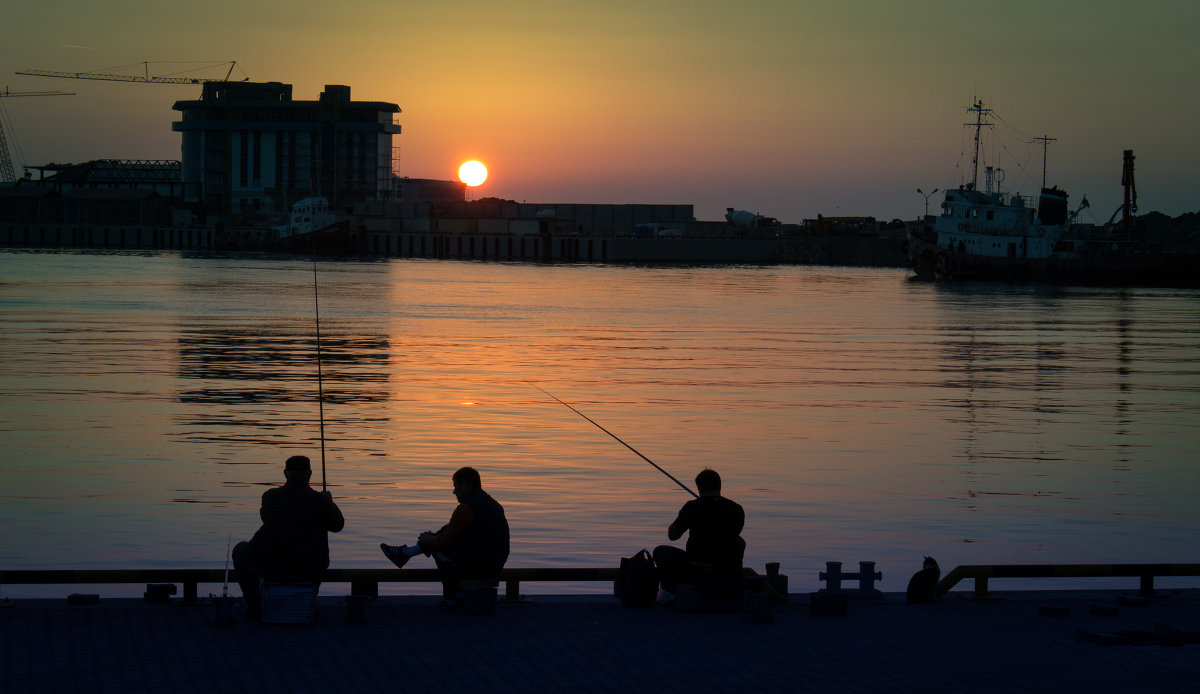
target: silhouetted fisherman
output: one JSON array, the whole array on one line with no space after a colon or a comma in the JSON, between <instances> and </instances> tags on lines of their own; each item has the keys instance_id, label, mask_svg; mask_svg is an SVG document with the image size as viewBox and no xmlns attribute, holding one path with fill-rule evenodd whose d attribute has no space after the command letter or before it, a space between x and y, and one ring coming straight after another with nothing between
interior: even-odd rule
<instances>
[{"instance_id":1,"label":"silhouetted fisherman","mask_svg":"<svg viewBox=\"0 0 1200 694\"><path fill-rule=\"evenodd\" d=\"M672 541L679 539L685 531L689 533L685 551L671 545L660 545L654 549L653 558L659 570L661 589L673 597L679 583L689 583L689 575L702 571L716 569L741 570L746 542L739 536L744 526L744 511L741 505L721 495L721 478L715 470L705 469L694 478L699 497L684 504L677 517L668 527L668 538Z\"/></svg>"},{"instance_id":2,"label":"silhouetted fisherman","mask_svg":"<svg viewBox=\"0 0 1200 694\"><path fill-rule=\"evenodd\" d=\"M459 502L448 523L435 533L427 531L420 534L414 546L379 544L385 556L401 569L411 557L420 554L433 557L441 573L443 586L443 607L462 607L461 581L465 579L489 579L498 577L509 555L510 547L509 526L501 505L482 489L480 475L473 467L462 467L452 475L453 491Z\"/></svg>"},{"instance_id":3,"label":"silhouetted fisherman","mask_svg":"<svg viewBox=\"0 0 1200 694\"><path fill-rule=\"evenodd\" d=\"M246 619L260 618L259 583L263 580L274 582L311 582L319 584L329 563L328 532L340 532L344 526L344 517L328 491L319 492L310 487L311 470L309 457L292 455L285 463L285 485L264 491L259 514L263 522L250 541L237 543L232 552L232 560L247 608Z\"/></svg>"}]
</instances>

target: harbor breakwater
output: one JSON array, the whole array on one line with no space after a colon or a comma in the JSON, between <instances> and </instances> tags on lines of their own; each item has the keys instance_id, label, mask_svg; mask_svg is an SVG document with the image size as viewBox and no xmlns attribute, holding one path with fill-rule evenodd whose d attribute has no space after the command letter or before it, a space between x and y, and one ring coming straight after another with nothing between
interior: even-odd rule
<instances>
[{"instance_id":1,"label":"harbor breakwater","mask_svg":"<svg viewBox=\"0 0 1200 694\"><path fill-rule=\"evenodd\" d=\"M314 239L321 255L543 262L659 263L721 264L726 263L795 264L906 267L902 236L842 236L682 237L650 238L562 234L499 235L462 233L352 230L343 225ZM198 227L110 226L83 224L0 224L0 246L12 248L118 250L171 250L201 252L236 251L312 252L314 240L307 236L294 238L288 243L261 230L222 230Z\"/></svg>"}]
</instances>

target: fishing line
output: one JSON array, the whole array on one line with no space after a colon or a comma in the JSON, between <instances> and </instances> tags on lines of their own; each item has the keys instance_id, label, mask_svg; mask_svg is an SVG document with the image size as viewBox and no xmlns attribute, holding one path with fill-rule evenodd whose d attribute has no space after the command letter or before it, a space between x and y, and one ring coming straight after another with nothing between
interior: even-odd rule
<instances>
[{"instance_id":1,"label":"fishing line","mask_svg":"<svg viewBox=\"0 0 1200 694\"><path fill-rule=\"evenodd\" d=\"M325 433L323 411L323 386L322 369L321 338L319 312L319 295L317 277L316 229L309 232L312 236L313 277L314 295L314 310L315 314L317 362L318 374L318 403L319 407L322 483L322 491L326 491L326 466L325 443Z\"/></svg>"},{"instance_id":2,"label":"fishing line","mask_svg":"<svg viewBox=\"0 0 1200 694\"><path fill-rule=\"evenodd\" d=\"M572 406L530 381L526 380L525 383L545 394L577 414L623 445L670 479L694 497L699 498L696 493L679 480L624 441Z\"/></svg>"}]
</instances>

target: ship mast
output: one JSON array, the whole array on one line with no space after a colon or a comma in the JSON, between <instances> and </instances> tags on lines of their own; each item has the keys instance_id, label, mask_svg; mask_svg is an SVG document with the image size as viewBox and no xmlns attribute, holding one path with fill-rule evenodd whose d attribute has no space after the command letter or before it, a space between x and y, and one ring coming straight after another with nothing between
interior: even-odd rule
<instances>
[{"instance_id":1,"label":"ship mast","mask_svg":"<svg viewBox=\"0 0 1200 694\"><path fill-rule=\"evenodd\" d=\"M1043 173L1042 188L1045 189L1046 185L1047 159L1048 144L1058 139L1045 136L1041 137L1033 138L1034 142L1041 142L1043 145Z\"/></svg>"},{"instance_id":2,"label":"ship mast","mask_svg":"<svg viewBox=\"0 0 1200 694\"><path fill-rule=\"evenodd\" d=\"M973 168L973 177L971 187L972 190L977 190L979 149L980 143L980 132L983 125L992 125L983 121L984 114L992 114L992 109L984 107L982 100L978 100L970 107L967 110L976 114L974 143ZM973 125L969 123L966 125Z\"/></svg>"}]
</instances>

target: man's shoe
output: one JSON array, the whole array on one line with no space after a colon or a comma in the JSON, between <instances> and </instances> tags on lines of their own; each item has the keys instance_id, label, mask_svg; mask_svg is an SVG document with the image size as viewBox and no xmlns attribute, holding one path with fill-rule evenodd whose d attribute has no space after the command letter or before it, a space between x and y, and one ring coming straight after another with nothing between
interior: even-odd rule
<instances>
[{"instance_id":1,"label":"man's shoe","mask_svg":"<svg viewBox=\"0 0 1200 694\"><path fill-rule=\"evenodd\" d=\"M402 551L407 548L407 545L394 546L381 543L380 547L384 555L398 568L403 568L404 566L411 557Z\"/></svg>"}]
</instances>

